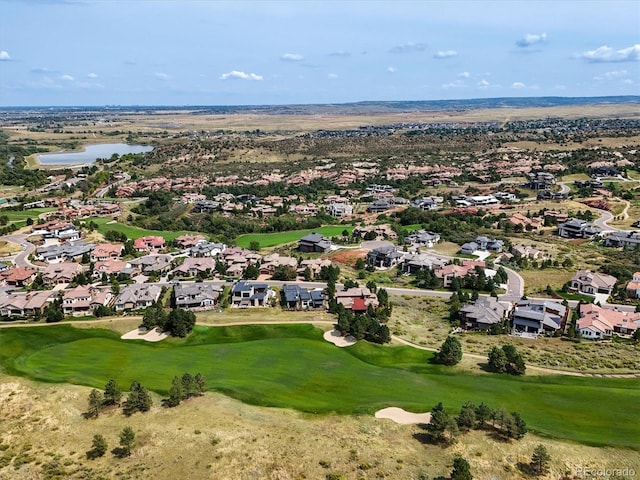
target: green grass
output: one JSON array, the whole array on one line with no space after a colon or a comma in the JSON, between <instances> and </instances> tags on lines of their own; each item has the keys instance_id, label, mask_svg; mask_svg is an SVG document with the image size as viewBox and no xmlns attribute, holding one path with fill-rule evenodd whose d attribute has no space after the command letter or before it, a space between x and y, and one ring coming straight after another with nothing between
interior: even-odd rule
<instances>
[{"instance_id":1,"label":"green grass","mask_svg":"<svg viewBox=\"0 0 640 480\"><path fill-rule=\"evenodd\" d=\"M26 225L27 218L31 218L34 222L34 223L38 223L38 219L39 215L45 213L52 212L56 210L55 208L34 208L26 210L20 211L1 210L0 215L6 215L9 219L9 223L18 225L21 227Z\"/></svg>"},{"instance_id":2,"label":"green grass","mask_svg":"<svg viewBox=\"0 0 640 480\"><path fill-rule=\"evenodd\" d=\"M309 325L198 327L187 339L171 339L155 344L138 341L122 341L113 331L97 329L77 329L67 324L37 328L13 328L0 330L0 364L6 373L25 376L47 382L65 382L102 388L108 379L115 378L125 386L135 379L156 392L165 394L173 377L186 371L204 374L209 389L222 392L251 404L290 408L306 412L371 413L386 406L398 406L413 411L428 411L440 400L453 412L468 400L520 412L532 431L542 435L593 445L607 445L640 449L640 425L637 421L640 401L640 379L585 378L553 375L517 378L503 375L474 375L454 367L444 367L430 363L433 353L406 347L379 346L361 342L351 347L340 349L322 340L322 332Z\"/></svg>"},{"instance_id":3,"label":"green grass","mask_svg":"<svg viewBox=\"0 0 640 480\"><path fill-rule=\"evenodd\" d=\"M251 242L255 241L259 243L261 248L266 248L296 242L301 238L309 233L316 232L328 237L336 236L340 236L344 230L351 232L354 226L339 225L337 226L325 226L314 229L286 231L286 232L247 234L239 236L236 240L237 245L244 248L249 248Z\"/></svg>"},{"instance_id":4,"label":"green grass","mask_svg":"<svg viewBox=\"0 0 640 480\"><path fill-rule=\"evenodd\" d=\"M117 222L111 223L113 220L109 218L99 217L93 217L86 220L87 222L92 221L98 225L98 232L104 235L107 231L111 230L123 233L130 239L134 240L141 237L154 235L163 237L166 241L170 241L182 235L195 232L179 231L162 231L143 229L138 227L122 224Z\"/></svg>"}]
</instances>

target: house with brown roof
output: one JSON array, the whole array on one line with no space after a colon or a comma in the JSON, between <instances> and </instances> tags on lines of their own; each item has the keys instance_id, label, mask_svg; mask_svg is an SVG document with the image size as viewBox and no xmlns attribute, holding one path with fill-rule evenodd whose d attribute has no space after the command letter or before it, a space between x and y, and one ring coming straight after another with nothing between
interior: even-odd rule
<instances>
[{"instance_id":1,"label":"house with brown roof","mask_svg":"<svg viewBox=\"0 0 640 480\"><path fill-rule=\"evenodd\" d=\"M111 275L119 275L123 274L129 277L134 276L139 273L139 269L134 267L128 262L120 260L106 260L104 261L99 261L94 264L93 275L94 278L101 278L103 274L106 274L108 278Z\"/></svg>"},{"instance_id":2,"label":"house with brown roof","mask_svg":"<svg viewBox=\"0 0 640 480\"><path fill-rule=\"evenodd\" d=\"M45 285L69 284L74 278L82 269L79 263L71 262L61 262L63 263L51 264L48 265L42 275L43 280Z\"/></svg>"},{"instance_id":3,"label":"house with brown roof","mask_svg":"<svg viewBox=\"0 0 640 480\"><path fill-rule=\"evenodd\" d=\"M175 238L174 242L177 247L185 249L193 247L201 243L206 241L206 238L202 235L194 235L186 234Z\"/></svg>"},{"instance_id":4,"label":"house with brown roof","mask_svg":"<svg viewBox=\"0 0 640 480\"><path fill-rule=\"evenodd\" d=\"M159 299L162 289L161 285L153 284L131 284L122 287L114 303L114 309L117 311L129 311L143 309L152 306Z\"/></svg>"},{"instance_id":5,"label":"house with brown roof","mask_svg":"<svg viewBox=\"0 0 640 480\"><path fill-rule=\"evenodd\" d=\"M101 289L90 286L77 286L64 292L62 306L64 314L76 316L85 315L91 315L96 307L103 305L108 305L112 298L111 287Z\"/></svg>"},{"instance_id":6,"label":"house with brown roof","mask_svg":"<svg viewBox=\"0 0 640 480\"><path fill-rule=\"evenodd\" d=\"M213 257L187 257L182 264L169 272L176 276L187 277L193 277L201 275L209 276L213 272L215 271L216 261Z\"/></svg>"},{"instance_id":7,"label":"house with brown roof","mask_svg":"<svg viewBox=\"0 0 640 480\"><path fill-rule=\"evenodd\" d=\"M627 283L626 290L627 296L635 298L640 298L640 272L635 272L633 275L632 280Z\"/></svg>"},{"instance_id":8,"label":"house with brown roof","mask_svg":"<svg viewBox=\"0 0 640 480\"><path fill-rule=\"evenodd\" d=\"M454 278L461 278L473 271L478 267L485 268L486 265L484 261L463 260L462 265L458 265L451 263L438 268L434 272L436 277L442 281L444 287L446 288L450 286Z\"/></svg>"},{"instance_id":9,"label":"house with brown roof","mask_svg":"<svg viewBox=\"0 0 640 480\"><path fill-rule=\"evenodd\" d=\"M0 301L0 314L4 318L20 317L33 316L39 314L43 314L45 308L53 299L55 292L51 290L45 291L24 292L10 293L4 300Z\"/></svg>"},{"instance_id":10,"label":"house with brown roof","mask_svg":"<svg viewBox=\"0 0 640 480\"><path fill-rule=\"evenodd\" d=\"M90 256L90 260L94 262L110 260L114 260L119 258L124 248L123 244L119 243L103 243L95 246Z\"/></svg>"},{"instance_id":11,"label":"house with brown roof","mask_svg":"<svg viewBox=\"0 0 640 480\"><path fill-rule=\"evenodd\" d=\"M351 309L355 312L366 312L369 305L373 306L375 309L379 304L376 294L372 292L366 287L356 287L345 290L336 292L335 297L336 301L347 309Z\"/></svg>"},{"instance_id":12,"label":"house with brown roof","mask_svg":"<svg viewBox=\"0 0 640 480\"><path fill-rule=\"evenodd\" d=\"M273 253L265 256L262 260L260 267L260 274L269 275L273 275L276 269L281 266L290 267L297 270L298 264L298 260L293 257L281 255L277 253Z\"/></svg>"},{"instance_id":13,"label":"house with brown roof","mask_svg":"<svg viewBox=\"0 0 640 480\"><path fill-rule=\"evenodd\" d=\"M604 294L611 295L613 288L617 282L617 278L609 275L602 274L588 270L579 270L573 277L570 282L570 289L588 295L594 296L597 294Z\"/></svg>"},{"instance_id":14,"label":"house with brown roof","mask_svg":"<svg viewBox=\"0 0 640 480\"><path fill-rule=\"evenodd\" d=\"M17 267L10 268L0 272L0 283L4 285L20 287L23 287L31 284L36 277L37 271L34 269L26 267L16 266Z\"/></svg>"}]
</instances>

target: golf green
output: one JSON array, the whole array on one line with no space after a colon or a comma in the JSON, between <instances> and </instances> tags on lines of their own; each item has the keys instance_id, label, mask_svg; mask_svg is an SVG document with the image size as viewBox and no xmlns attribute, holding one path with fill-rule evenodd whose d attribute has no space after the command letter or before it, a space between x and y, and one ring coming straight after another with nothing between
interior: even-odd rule
<instances>
[{"instance_id":1,"label":"golf green","mask_svg":"<svg viewBox=\"0 0 640 480\"><path fill-rule=\"evenodd\" d=\"M322 340L322 332L310 325L197 327L188 339L171 339L155 344L138 341L123 341L112 331L59 325L39 328L15 328L0 330L0 362L5 372L49 382L66 382L102 388L111 377L126 387L134 378L157 393L165 394L174 376L185 372L202 373L210 390L220 391L246 402L260 405L291 408L307 412L370 413L387 406L398 406L414 411L428 411L440 400L453 412L467 400L521 413L531 430L543 435L594 445L607 445L640 449L640 380L547 376L518 378L502 375L474 375L454 367L444 367L430 363L431 353L407 347L378 346L361 342L349 348L338 348Z\"/></svg>"}]
</instances>

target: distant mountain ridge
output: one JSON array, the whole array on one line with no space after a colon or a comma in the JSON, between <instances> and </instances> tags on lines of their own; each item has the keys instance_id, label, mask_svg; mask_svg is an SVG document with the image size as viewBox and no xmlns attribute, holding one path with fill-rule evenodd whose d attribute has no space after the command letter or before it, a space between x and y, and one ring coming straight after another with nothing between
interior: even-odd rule
<instances>
[{"instance_id":1,"label":"distant mountain ridge","mask_svg":"<svg viewBox=\"0 0 640 480\"><path fill-rule=\"evenodd\" d=\"M523 108L617 104L640 104L640 96L628 96L568 97L511 97L441 100L407 101L367 101L343 103L314 104L266 105L208 106L204 105L140 106L135 105L123 106L84 107L80 106L38 107L0 107L0 111L31 110L73 110L77 111L88 110L92 111L101 110L115 111L188 110L201 114L261 113L266 114L338 114L362 114L453 111L464 111L482 109L509 108Z\"/></svg>"}]
</instances>

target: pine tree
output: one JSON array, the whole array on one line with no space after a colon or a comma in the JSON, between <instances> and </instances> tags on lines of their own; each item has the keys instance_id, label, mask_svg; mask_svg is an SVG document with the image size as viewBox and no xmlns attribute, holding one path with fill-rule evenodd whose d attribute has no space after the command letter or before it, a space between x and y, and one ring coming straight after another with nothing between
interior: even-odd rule
<instances>
[{"instance_id":1,"label":"pine tree","mask_svg":"<svg viewBox=\"0 0 640 480\"><path fill-rule=\"evenodd\" d=\"M473 478L468 461L462 457L456 456L453 462L453 469L451 473L451 480L472 480Z\"/></svg>"},{"instance_id":2,"label":"pine tree","mask_svg":"<svg viewBox=\"0 0 640 480\"><path fill-rule=\"evenodd\" d=\"M197 373L194 378L195 383L196 387L196 391L197 395L203 395L206 389L206 386L204 378L202 374L201 373Z\"/></svg>"},{"instance_id":3,"label":"pine tree","mask_svg":"<svg viewBox=\"0 0 640 480\"><path fill-rule=\"evenodd\" d=\"M538 444L535 448L533 452L530 464L531 470L534 475L543 475L547 473L549 468L548 465L551 457L546 448L543 444Z\"/></svg>"},{"instance_id":4,"label":"pine tree","mask_svg":"<svg viewBox=\"0 0 640 480\"><path fill-rule=\"evenodd\" d=\"M182 383L177 376L173 378L172 385L168 393L169 395L164 404L169 407L173 407L178 406L183 398L183 392Z\"/></svg>"},{"instance_id":5,"label":"pine tree","mask_svg":"<svg viewBox=\"0 0 640 480\"><path fill-rule=\"evenodd\" d=\"M92 389L89 395L88 400L88 408L85 414L86 418L93 418L98 417L99 413L104 401L103 396L98 390Z\"/></svg>"},{"instance_id":6,"label":"pine tree","mask_svg":"<svg viewBox=\"0 0 640 480\"><path fill-rule=\"evenodd\" d=\"M110 379L107 383L105 387L104 394L104 405L116 405L120 402L122 395L121 390L115 379Z\"/></svg>"},{"instance_id":7,"label":"pine tree","mask_svg":"<svg viewBox=\"0 0 640 480\"><path fill-rule=\"evenodd\" d=\"M476 423L476 408L474 404L470 402L466 402L461 408L460 414L456 417L456 421L459 427L467 430L473 428Z\"/></svg>"},{"instance_id":8,"label":"pine tree","mask_svg":"<svg viewBox=\"0 0 640 480\"><path fill-rule=\"evenodd\" d=\"M124 427L120 434L119 438L120 450L121 456L129 456L135 444L135 433L131 427L127 426L128 427Z\"/></svg>"},{"instance_id":9,"label":"pine tree","mask_svg":"<svg viewBox=\"0 0 640 480\"><path fill-rule=\"evenodd\" d=\"M431 419L429 423L426 427L427 430L435 441L443 440L445 437L445 432L449 426L451 418L444 408L442 402L439 402L431 411Z\"/></svg>"},{"instance_id":10,"label":"pine tree","mask_svg":"<svg viewBox=\"0 0 640 480\"><path fill-rule=\"evenodd\" d=\"M189 398L193 396L197 393L196 390L196 385L194 379L192 375L188 373L184 373L181 379L182 389L183 398L185 399Z\"/></svg>"},{"instance_id":11,"label":"pine tree","mask_svg":"<svg viewBox=\"0 0 640 480\"><path fill-rule=\"evenodd\" d=\"M102 456L107 452L108 446L104 436L100 434L96 434L93 438L91 450L87 451L86 455L88 459L94 459Z\"/></svg>"},{"instance_id":12,"label":"pine tree","mask_svg":"<svg viewBox=\"0 0 640 480\"><path fill-rule=\"evenodd\" d=\"M449 335L441 347L440 351L438 353L436 358L438 363L451 366L459 363L462 358L462 347L459 340L455 337Z\"/></svg>"}]
</instances>

